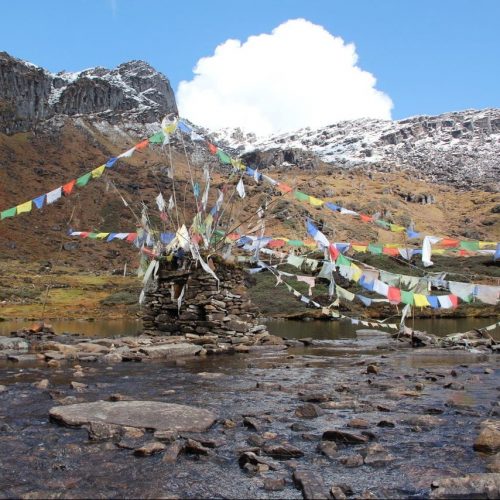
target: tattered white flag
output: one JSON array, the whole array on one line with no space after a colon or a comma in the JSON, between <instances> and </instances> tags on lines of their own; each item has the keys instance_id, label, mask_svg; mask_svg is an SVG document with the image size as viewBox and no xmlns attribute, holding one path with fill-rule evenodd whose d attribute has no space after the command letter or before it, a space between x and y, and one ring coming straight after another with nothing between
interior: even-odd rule
<instances>
[{"instance_id":1,"label":"tattered white flag","mask_svg":"<svg viewBox=\"0 0 500 500\"><path fill-rule=\"evenodd\" d=\"M162 193L158 193L160 194L156 197L156 202L159 210L162 212L164 211L166 206L165 201L163 197Z\"/></svg>"},{"instance_id":2,"label":"tattered white flag","mask_svg":"<svg viewBox=\"0 0 500 500\"><path fill-rule=\"evenodd\" d=\"M175 208L175 204L172 194L169 199L168 206L168 211L173 210L174 206Z\"/></svg>"},{"instance_id":3,"label":"tattered white flag","mask_svg":"<svg viewBox=\"0 0 500 500\"><path fill-rule=\"evenodd\" d=\"M241 177L240 180L237 185L236 188L237 191L240 197L241 198L245 198L246 194L245 192L245 188L243 183L243 179Z\"/></svg>"}]
</instances>

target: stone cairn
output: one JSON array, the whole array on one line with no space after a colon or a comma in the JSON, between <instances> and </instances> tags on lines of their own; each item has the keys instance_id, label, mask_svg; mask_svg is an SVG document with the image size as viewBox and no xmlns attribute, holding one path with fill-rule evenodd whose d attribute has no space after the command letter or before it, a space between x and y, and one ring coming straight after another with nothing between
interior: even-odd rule
<instances>
[{"instance_id":1,"label":"stone cairn","mask_svg":"<svg viewBox=\"0 0 500 500\"><path fill-rule=\"evenodd\" d=\"M209 258L209 264L215 272L220 281L218 287L216 280L204 270L194 260L185 259L180 267L176 261L161 260L157 278L150 290L146 292L143 317L144 333L151 335L216 336L233 344L251 344L269 335L265 325L259 325L257 319L259 313L248 297L245 283L247 278L245 271L239 266L227 263L216 256ZM182 302L179 308L178 300L182 295Z\"/></svg>"}]
</instances>

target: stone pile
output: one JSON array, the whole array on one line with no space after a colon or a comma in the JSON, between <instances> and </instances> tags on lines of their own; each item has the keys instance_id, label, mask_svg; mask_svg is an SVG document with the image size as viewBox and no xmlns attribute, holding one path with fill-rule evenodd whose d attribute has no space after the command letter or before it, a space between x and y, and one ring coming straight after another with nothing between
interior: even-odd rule
<instances>
[{"instance_id":1,"label":"stone pile","mask_svg":"<svg viewBox=\"0 0 500 500\"><path fill-rule=\"evenodd\" d=\"M185 263L186 269L169 269L167 262L162 262L154 289L146 294L143 322L145 333L152 335L196 335L209 338L215 336L220 340L225 340L233 344L247 344L266 333L266 327L257 323L258 312L247 296L245 282L246 277L243 269L213 258L209 262L214 268L220 284L198 265L191 261Z\"/></svg>"}]
</instances>

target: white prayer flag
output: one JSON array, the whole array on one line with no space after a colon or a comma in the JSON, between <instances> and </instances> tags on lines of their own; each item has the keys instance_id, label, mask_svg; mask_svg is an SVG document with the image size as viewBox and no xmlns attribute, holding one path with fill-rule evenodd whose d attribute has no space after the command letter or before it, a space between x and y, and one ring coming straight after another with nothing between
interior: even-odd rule
<instances>
[{"instance_id":1,"label":"white prayer flag","mask_svg":"<svg viewBox=\"0 0 500 500\"><path fill-rule=\"evenodd\" d=\"M160 194L156 197L156 202L159 210L162 212L165 210L165 205L166 207L165 201L163 197L162 193L158 193Z\"/></svg>"},{"instance_id":2,"label":"white prayer flag","mask_svg":"<svg viewBox=\"0 0 500 500\"><path fill-rule=\"evenodd\" d=\"M241 199L245 198L246 195L244 186L242 177L240 180L237 185L236 188L237 191Z\"/></svg>"}]
</instances>

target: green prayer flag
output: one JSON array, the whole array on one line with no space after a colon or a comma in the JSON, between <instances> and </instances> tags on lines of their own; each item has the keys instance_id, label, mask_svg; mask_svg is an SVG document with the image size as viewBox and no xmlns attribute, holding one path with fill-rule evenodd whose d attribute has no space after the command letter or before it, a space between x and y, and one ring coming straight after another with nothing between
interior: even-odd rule
<instances>
[{"instance_id":1,"label":"green prayer flag","mask_svg":"<svg viewBox=\"0 0 500 500\"><path fill-rule=\"evenodd\" d=\"M460 248L464 250L475 251L479 249L479 242L477 241L460 241Z\"/></svg>"},{"instance_id":2,"label":"green prayer flag","mask_svg":"<svg viewBox=\"0 0 500 500\"><path fill-rule=\"evenodd\" d=\"M382 254L383 252L383 250L382 245L381 245L370 243L368 246L368 251L373 254L377 255L378 254Z\"/></svg>"},{"instance_id":3,"label":"green prayer flag","mask_svg":"<svg viewBox=\"0 0 500 500\"><path fill-rule=\"evenodd\" d=\"M91 239L95 239L97 238L97 234L99 233L89 233L87 237L87 238Z\"/></svg>"},{"instance_id":4,"label":"green prayer flag","mask_svg":"<svg viewBox=\"0 0 500 500\"><path fill-rule=\"evenodd\" d=\"M295 191L294 192L294 197L299 201L309 201L310 196L304 193L297 190Z\"/></svg>"},{"instance_id":5,"label":"green prayer flag","mask_svg":"<svg viewBox=\"0 0 500 500\"><path fill-rule=\"evenodd\" d=\"M90 172L88 172L88 173L81 176L76 180L76 186L81 187L82 187L86 186L89 181L92 177L92 173Z\"/></svg>"},{"instance_id":6,"label":"green prayer flag","mask_svg":"<svg viewBox=\"0 0 500 500\"><path fill-rule=\"evenodd\" d=\"M165 137L165 135L161 130L150 137L148 140L150 144L163 144Z\"/></svg>"},{"instance_id":7,"label":"green prayer flag","mask_svg":"<svg viewBox=\"0 0 500 500\"><path fill-rule=\"evenodd\" d=\"M291 246L294 246L299 247L304 245L304 242L301 240L288 240L287 244Z\"/></svg>"},{"instance_id":8,"label":"green prayer flag","mask_svg":"<svg viewBox=\"0 0 500 500\"><path fill-rule=\"evenodd\" d=\"M380 226L386 229L390 229L391 224L383 220L379 219L378 219L374 221L376 222L375 223Z\"/></svg>"},{"instance_id":9,"label":"green prayer flag","mask_svg":"<svg viewBox=\"0 0 500 500\"><path fill-rule=\"evenodd\" d=\"M350 267L351 266L351 262L350 259L349 259L342 254L341 254L337 257L336 261L336 265L338 266L342 265Z\"/></svg>"},{"instance_id":10,"label":"green prayer flag","mask_svg":"<svg viewBox=\"0 0 500 500\"><path fill-rule=\"evenodd\" d=\"M12 208L0 212L0 220L2 220L10 217L14 217L16 214L16 207L12 207Z\"/></svg>"},{"instance_id":11,"label":"green prayer flag","mask_svg":"<svg viewBox=\"0 0 500 500\"><path fill-rule=\"evenodd\" d=\"M220 149L218 149L216 154L217 154L218 157L220 162L224 164L231 164L231 160L230 156Z\"/></svg>"},{"instance_id":12,"label":"green prayer flag","mask_svg":"<svg viewBox=\"0 0 500 500\"><path fill-rule=\"evenodd\" d=\"M401 302L405 304L413 305L414 303L414 293L412 292L401 290Z\"/></svg>"}]
</instances>

